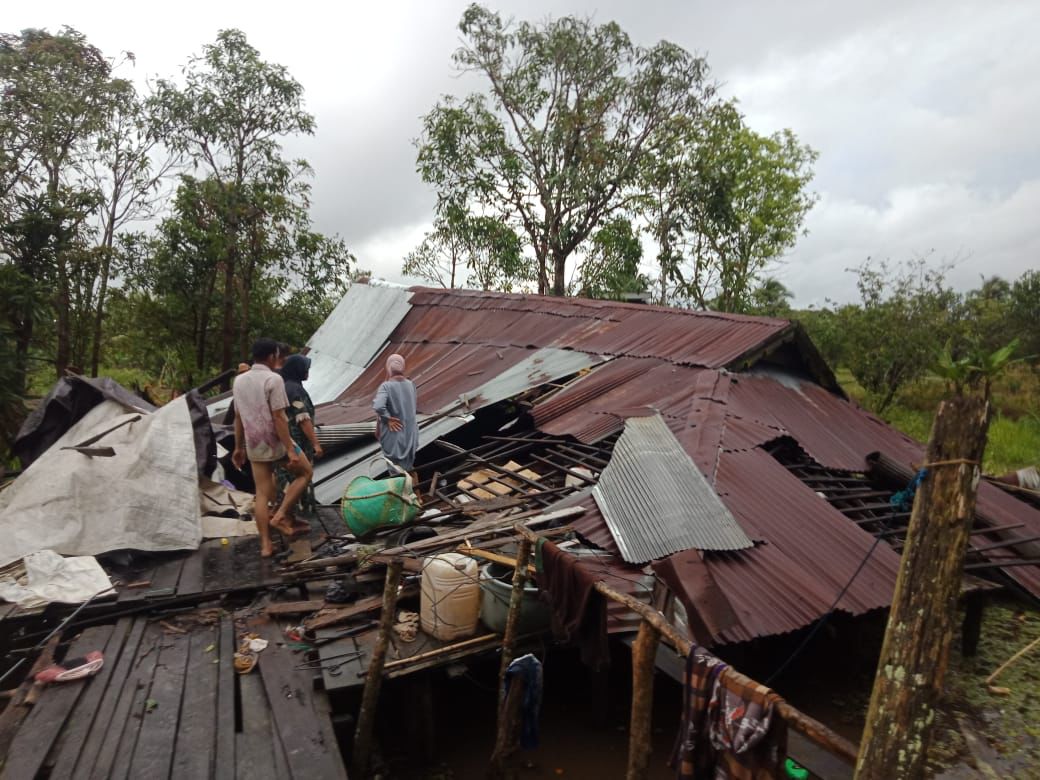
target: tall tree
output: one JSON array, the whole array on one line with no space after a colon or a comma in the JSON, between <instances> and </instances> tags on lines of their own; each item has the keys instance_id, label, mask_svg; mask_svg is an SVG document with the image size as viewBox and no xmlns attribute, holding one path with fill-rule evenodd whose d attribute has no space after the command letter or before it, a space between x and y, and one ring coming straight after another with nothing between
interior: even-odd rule
<instances>
[{"instance_id":1,"label":"tall tree","mask_svg":"<svg viewBox=\"0 0 1040 780\"><path fill-rule=\"evenodd\" d=\"M108 107L107 121L101 130L85 171L86 180L101 197L101 205L97 220L97 242L98 270L91 287L96 286L90 356L90 375L97 376L101 358L102 333L108 289L118 262L117 237L126 226L136 221L152 219L165 202L162 184L178 163L178 155L162 153L145 104L130 81L120 79L113 82L112 99Z\"/></svg>"},{"instance_id":2,"label":"tall tree","mask_svg":"<svg viewBox=\"0 0 1040 780\"><path fill-rule=\"evenodd\" d=\"M309 170L305 160L288 161L283 158L280 139L288 135L313 133L314 118L303 109L303 86L289 75L286 67L264 61L240 30L223 30L185 70L183 87L163 79L158 82L152 105L167 144L190 157L224 192L220 199L226 212L222 221L226 234L222 249L222 311L221 368L232 367L236 342L242 337L236 325L236 308L250 306L254 263L266 249L255 244L265 240L257 226L267 206L250 198L262 192L262 200L272 197L266 183L277 180L290 187ZM291 200L294 193L284 193Z\"/></svg>"},{"instance_id":3,"label":"tall tree","mask_svg":"<svg viewBox=\"0 0 1040 780\"><path fill-rule=\"evenodd\" d=\"M443 287L450 288L465 286L478 289L511 291L516 286L533 280L534 275L529 258L525 257L521 241L513 229L494 217L471 215L460 207L442 209L434 225L434 230L426 234L419 246L405 258L401 273L421 278Z\"/></svg>"},{"instance_id":4,"label":"tall tree","mask_svg":"<svg viewBox=\"0 0 1040 780\"><path fill-rule=\"evenodd\" d=\"M803 232L803 221L817 198L807 190L816 154L788 129L765 137L747 127L734 104L721 104L681 142L666 148L674 157L655 164L656 178L669 177L663 181L663 194L654 202L651 223L656 227L655 236L665 251L660 255L662 282L677 300L694 306L730 312L746 311L752 304L752 295L764 272L786 252Z\"/></svg>"},{"instance_id":5,"label":"tall tree","mask_svg":"<svg viewBox=\"0 0 1040 780\"><path fill-rule=\"evenodd\" d=\"M73 359L76 303L97 257L88 250L90 220L103 199L82 173L107 120L118 86L112 75L112 63L79 32L66 27L56 35L40 30L27 30L19 35L0 35L0 89L5 97L0 104L0 211L5 228L0 235L0 248L7 262L23 268L23 276L45 283L52 296L55 338L54 365L59 376ZM24 319L18 330L29 326Z\"/></svg>"},{"instance_id":6,"label":"tall tree","mask_svg":"<svg viewBox=\"0 0 1040 780\"><path fill-rule=\"evenodd\" d=\"M640 271L643 249L637 233L628 219L615 218L596 231L587 243L584 256L578 269L578 277L573 286L580 296L592 298L614 300L623 299L628 293L644 293L648 287L648 279Z\"/></svg>"},{"instance_id":7,"label":"tall tree","mask_svg":"<svg viewBox=\"0 0 1040 780\"><path fill-rule=\"evenodd\" d=\"M615 23L596 25L587 18L566 17L538 24L505 22L497 13L473 4L465 12L459 25L465 41L452 58L459 69L483 77L487 89L460 99L446 95L423 119L423 133L419 139L417 167L424 180L435 187L441 200L484 203L525 234L536 260L539 293L566 294L566 262L593 231L634 202L637 174L655 136L675 115L698 116L712 97L705 61L666 41L651 48L636 47Z\"/></svg>"}]
</instances>

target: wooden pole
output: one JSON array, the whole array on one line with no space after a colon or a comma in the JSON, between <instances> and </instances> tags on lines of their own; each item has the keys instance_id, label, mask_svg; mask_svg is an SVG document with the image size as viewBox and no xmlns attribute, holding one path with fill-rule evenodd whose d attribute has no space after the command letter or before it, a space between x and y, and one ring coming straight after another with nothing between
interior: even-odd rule
<instances>
[{"instance_id":1,"label":"wooden pole","mask_svg":"<svg viewBox=\"0 0 1040 780\"><path fill-rule=\"evenodd\" d=\"M516 713L507 711L507 702L515 702L520 697L514 696L506 697L505 688L506 672L514 656L532 542L526 535L520 537L512 584L512 589L502 645L500 669L498 681L498 717L495 746L489 771L489 777L497 777L504 774L504 761L512 751L515 738ZM519 705L515 703L512 709L516 709Z\"/></svg>"},{"instance_id":2,"label":"wooden pole","mask_svg":"<svg viewBox=\"0 0 1040 780\"><path fill-rule=\"evenodd\" d=\"M393 630L399 587L403 565L399 559L388 563L383 595L383 602L377 638L367 673L355 735L353 751L352 774L358 778L365 777L370 759L376 711L383 675L390 635Z\"/></svg>"},{"instance_id":3,"label":"wooden pole","mask_svg":"<svg viewBox=\"0 0 1040 780\"><path fill-rule=\"evenodd\" d=\"M801 734L814 743L851 763L857 760L857 747L853 743L781 699L776 704L777 710L788 726ZM647 621L682 656L688 655L692 647L692 642L678 631L659 611L627 594L615 590L602 581L595 584L595 589L604 596L624 605ZM739 684L751 686L758 684L729 666L723 673ZM518 524L515 530L520 536L533 540L539 538L536 533Z\"/></svg>"},{"instance_id":4,"label":"wooden pole","mask_svg":"<svg viewBox=\"0 0 1040 780\"><path fill-rule=\"evenodd\" d=\"M498 703L500 712L505 699L504 684L507 668L513 659L518 631L519 621L527 575L527 569L532 545L530 540L526 538L521 538L517 555L512 584L512 589L503 640L499 679L499 690Z\"/></svg>"},{"instance_id":5,"label":"wooden pole","mask_svg":"<svg viewBox=\"0 0 1040 780\"><path fill-rule=\"evenodd\" d=\"M652 748L651 739L651 726L655 662L660 636L660 632L644 619L640 624L638 633L632 648L632 664L633 686L628 759L627 780L645 780L648 776Z\"/></svg>"},{"instance_id":6,"label":"wooden pole","mask_svg":"<svg viewBox=\"0 0 1040 780\"><path fill-rule=\"evenodd\" d=\"M856 746L827 727L781 699L776 705L780 715L787 723L789 727L800 733L814 743L850 762L855 762L857 755ZM682 635L660 612L628 595L616 591L603 582L598 582L595 587L598 592L613 600L623 604L643 618L659 631L661 636L683 656L688 655L692 647L691 641ZM723 673L739 684L751 686L757 683L729 666Z\"/></svg>"},{"instance_id":7,"label":"wooden pole","mask_svg":"<svg viewBox=\"0 0 1040 780\"><path fill-rule=\"evenodd\" d=\"M855 780L923 777L931 739L935 703L943 687L966 549L974 516L976 494L989 419L988 399L980 395L958 395L939 404L923 467L928 471L917 491L856 766Z\"/></svg>"}]
</instances>

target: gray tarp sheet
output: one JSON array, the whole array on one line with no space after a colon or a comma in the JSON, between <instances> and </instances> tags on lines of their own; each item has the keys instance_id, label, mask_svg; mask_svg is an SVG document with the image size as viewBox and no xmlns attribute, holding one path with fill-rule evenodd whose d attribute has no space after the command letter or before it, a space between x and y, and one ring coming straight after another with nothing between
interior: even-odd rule
<instances>
[{"instance_id":1,"label":"gray tarp sheet","mask_svg":"<svg viewBox=\"0 0 1040 780\"><path fill-rule=\"evenodd\" d=\"M90 410L0 495L0 567L39 550L49 549L64 555L94 555L117 549L160 551L197 548L201 540L199 480L191 415L186 399L179 399L150 414L129 413L119 404L109 399ZM113 455L105 457L62 448L80 445L98 437L91 448L111 448Z\"/></svg>"}]
</instances>

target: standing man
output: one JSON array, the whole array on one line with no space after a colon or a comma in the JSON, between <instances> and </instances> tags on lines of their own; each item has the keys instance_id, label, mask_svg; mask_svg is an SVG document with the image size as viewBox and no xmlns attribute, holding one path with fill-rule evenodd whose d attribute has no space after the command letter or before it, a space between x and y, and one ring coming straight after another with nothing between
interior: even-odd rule
<instances>
[{"instance_id":1,"label":"standing man","mask_svg":"<svg viewBox=\"0 0 1040 780\"><path fill-rule=\"evenodd\" d=\"M384 458L411 476L413 486L418 482L414 470L414 463L418 447L419 437L416 415L416 389L413 383L405 374L405 360L400 354L391 354L386 361L386 380L381 384L373 401L373 408L378 419L377 432Z\"/></svg>"},{"instance_id":2,"label":"standing man","mask_svg":"<svg viewBox=\"0 0 1040 780\"><path fill-rule=\"evenodd\" d=\"M235 449L231 459L236 468L243 469L247 457L251 464L256 491L254 512L261 540L261 557L270 557L273 552L270 533L271 526L284 535L291 536L293 531L288 515L305 490L312 476L312 465L291 439L286 411L288 404L283 378L273 370L279 359L278 343L270 339L259 339L253 346L253 366L236 378L233 389L233 399L235 407ZM274 473L276 465L283 465L294 478L286 490L284 499L274 515L270 516L269 503L277 497Z\"/></svg>"}]
</instances>

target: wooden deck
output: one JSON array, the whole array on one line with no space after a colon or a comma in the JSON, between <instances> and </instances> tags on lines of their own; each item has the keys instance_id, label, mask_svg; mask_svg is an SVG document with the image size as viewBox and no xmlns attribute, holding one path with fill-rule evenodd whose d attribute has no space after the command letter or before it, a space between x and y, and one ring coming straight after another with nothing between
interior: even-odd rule
<instances>
[{"instance_id":1,"label":"wooden deck","mask_svg":"<svg viewBox=\"0 0 1040 780\"><path fill-rule=\"evenodd\" d=\"M68 648L70 657L101 649L107 662L98 675L87 680L47 686L14 737L3 772L4 780L35 778L236 778L346 778L346 774L333 731L324 692L315 691L314 672L296 670L299 660L283 643L280 626L264 618L252 618L243 625L269 641L252 673L243 676L234 672L235 628L230 614L224 613L210 625L199 624L189 630L140 616L84 629Z\"/></svg>"}]
</instances>

